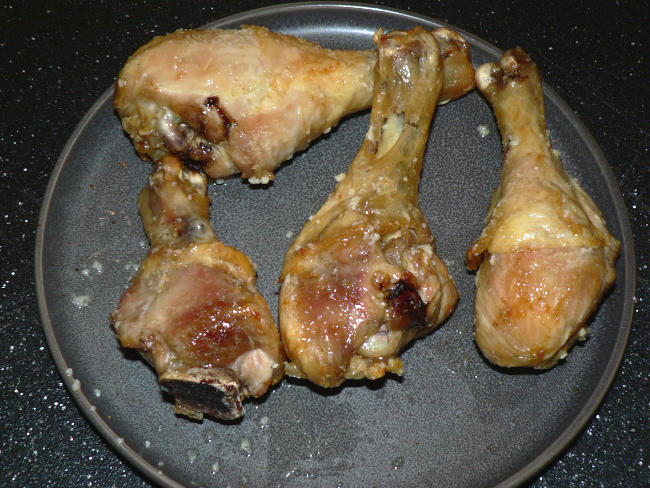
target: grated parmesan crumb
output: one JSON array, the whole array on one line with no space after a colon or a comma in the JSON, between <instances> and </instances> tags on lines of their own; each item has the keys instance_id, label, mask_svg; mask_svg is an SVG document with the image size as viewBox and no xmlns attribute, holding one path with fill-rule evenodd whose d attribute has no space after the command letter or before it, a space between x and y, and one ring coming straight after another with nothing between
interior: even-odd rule
<instances>
[{"instance_id":1,"label":"grated parmesan crumb","mask_svg":"<svg viewBox=\"0 0 650 488\"><path fill-rule=\"evenodd\" d=\"M89 305L91 301L91 299L89 295L81 295L73 294L72 301L73 304L79 309L80 309Z\"/></svg>"},{"instance_id":2,"label":"grated parmesan crumb","mask_svg":"<svg viewBox=\"0 0 650 488\"><path fill-rule=\"evenodd\" d=\"M267 184L269 183L271 179L270 175L266 175L262 177L252 177L248 179L249 182L254 185L259 184L263 184L261 185Z\"/></svg>"},{"instance_id":3,"label":"grated parmesan crumb","mask_svg":"<svg viewBox=\"0 0 650 488\"><path fill-rule=\"evenodd\" d=\"M490 129L488 125L482 124L477 126L477 130L480 136L480 137L484 138L488 136L490 133Z\"/></svg>"}]
</instances>

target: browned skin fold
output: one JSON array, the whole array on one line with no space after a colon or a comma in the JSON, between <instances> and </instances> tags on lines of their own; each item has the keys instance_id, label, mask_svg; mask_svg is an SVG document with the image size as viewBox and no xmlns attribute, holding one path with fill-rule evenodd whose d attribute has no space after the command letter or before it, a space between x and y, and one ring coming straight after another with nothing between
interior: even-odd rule
<instances>
[{"instance_id":1,"label":"browned skin fold","mask_svg":"<svg viewBox=\"0 0 650 488\"><path fill-rule=\"evenodd\" d=\"M458 299L456 288L444 264L437 255L434 238L418 206L418 184L429 127L442 85L443 69L440 51L434 37L420 27L407 32L375 33L379 54L370 129L346 175L318 212L307 222L285 256L279 302L279 318L282 339L290 362L286 369L288 374L304 377L323 387L338 387L345 379L378 378L390 371L401 375L403 367L398 353L413 339L431 331L451 313Z\"/></svg>"},{"instance_id":2,"label":"browned skin fold","mask_svg":"<svg viewBox=\"0 0 650 488\"><path fill-rule=\"evenodd\" d=\"M173 156L165 156L157 165L139 199L139 210L151 247L140 268L122 297L118 307L111 315L111 320L122 346L138 350L155 368L161 384L175 397L177 413L200 419L204 413L219 418L231 419L241 417L243 410L242 401L248 396L260 397L282 377L285 358L278 331L266 302L255 286L256 268L245 254L218 241L209 221L209 199L206 195L207 183L203 174L183 167L182 162Z\"/></svg>"},{"instance_id":3,"label":"browned skin fold","mask_svg":"<svg viewBox=\"0 0 650 488\"><path fill-rule=\"evenodd\" d=\"M603 217L593 201L565 171L559 158L552 148L546 128L544 99L539 72L530 57L520 48L505 52L499 62L482 65L476 72L477 86L493 107L503 140L504 156L500 182L491 199L483 232L467 251L466 262L469 269L477 269L475 309L475 339L484 356L491 362L500 366L548 368L564 357L576 339L587 337L586 322L599 305L605 291L616 281L615 264L621 245L607 230Z\"/></svg>"},{"instance_id":4,"label":"browned skin fold","mask_svg":"<svg viewBox=\"0 0 650 488\"><path fill-rule=\"evenodd\" d=\"M182 30L154 39L139 49L130 57L117 78L114 105L121 118L124 130L131 136L136 150L142 158L154 161L169 153L199 164L209 177L220 178L239 173L253 183L265 183L273 178L273 171L284 161L335 125L346 115L369 107L372 99L376 53L372 51L331 50L293 36L278 34L257 26L245 26L240 29ZM435 29L444 59L445 82L440 102L460 97L475 86L468 45L458 33L446 28Z\"/></svg>"}]
</instances>

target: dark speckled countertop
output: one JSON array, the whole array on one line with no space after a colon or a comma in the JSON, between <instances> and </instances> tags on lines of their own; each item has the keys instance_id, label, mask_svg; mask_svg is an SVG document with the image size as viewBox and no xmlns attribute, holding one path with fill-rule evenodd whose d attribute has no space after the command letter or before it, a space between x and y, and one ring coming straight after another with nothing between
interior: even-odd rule
<instances>
[{"instance_id":1,"label":"dark speckled countertop","mask_svg":"<svg viewBox=\"0 0 650 488\"><path fill-rule=\"evenodd\" d=\"M48 178L65 143L84 114L111 83L130 52L153 37L182 27L195 27L238 12L269 5L261 1L218 2L134 2L97 0L92 2L4 2L0 9L0 46L2 115L0 119L0 421L0 486L122 487L151 486L149 482L116 454L86 420L69 395L51 357L40 325L34 281L33 260L37 221ZM533 2L522 0L483 2L468 0L461 2L429 1L375 2L437 18L470 32L503 49L517 45L524 47L540 66L544 79L569 103L600 145L612 167L629 214L636 246L637 268L636 310L625 356L609 393L590 422L569 447L529 483L531 487L629 487L650 485L648 366L649 279L647 271L649 208L648 62L649 4L635 0L588 2Z\"/></svg>"}]
</instances>

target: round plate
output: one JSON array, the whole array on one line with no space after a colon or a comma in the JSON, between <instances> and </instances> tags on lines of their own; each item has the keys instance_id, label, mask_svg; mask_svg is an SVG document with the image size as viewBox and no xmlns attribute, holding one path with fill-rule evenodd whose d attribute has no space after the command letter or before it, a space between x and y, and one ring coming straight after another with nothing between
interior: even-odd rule
<instances>
[{"instance_id":1,"label":"round plate","mask_svg":"<svg viewBox=\"0 0 650 488\"><path fill-rule=\"evenodd\" d=\"M405 377L350 384L328 392L288 378L259 401L248 401L244 418L240 422L192 421L174 416L173 405L160 391L155 374L136 354L121 349L107 319L148 248L137 211L136 199L152 167L138 159L112 108L112 87L94 105L69 140L53 172L41 212L36 251L37 290L44 329L54 358L69 390L91 422L117 451L149 477L164 486L446 486L505 486L523 482L562 450L592 415L612 381L623 353L631 321L634 274L631 232L620 194L604 156L572 111L551 89L546 89L548 128L569 173L577 178L603 212L612 233L624 244L617 266L618 282L592 319L590 339L574 348L567 360L545 373L502 371L484 362L472 341L474 276L466 271L463 260L466 248L480 233L490 193L497 186L503 149L491 110L477 91L437 109L426 152L421 187L421 206L437 239L439 252L456 280L461 298L456 311L442 327L404 351ZM278 279L285 250L310 214L316 211L336 184L334 176L345 171L360 145L368 126L368 112L350 117L280 169L269 188L254 188L237 178L210 185L212 222L221 240L246 252L259 266L259 287L276 315ZM419 24L431 29L444 24L420 15L357 4L293 4L262 9L219 20L209 27L232 27L251 23L310 39L332 48L371 48L374 30L406 29ZM501 52L475 36L463 33L471 45L474 64L495 60ZM488 126L489 136L481 138L478 125Z\"/></svg>"}]
</instances>

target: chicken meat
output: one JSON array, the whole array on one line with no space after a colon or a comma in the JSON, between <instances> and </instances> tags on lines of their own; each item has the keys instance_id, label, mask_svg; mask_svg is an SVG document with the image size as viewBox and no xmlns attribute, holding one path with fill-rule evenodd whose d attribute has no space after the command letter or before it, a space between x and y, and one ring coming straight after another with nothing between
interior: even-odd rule
<instances>
[{"instance_id":1,"label":"chicken meat","mask_svg":"<svg viewBox=\"0 0 650 488\"><path fill-rule=\"evenodd\" d=\"M504 148L503 165L499 184L490 201L485 226L480 236L467 251L466 262L471 270L477 269L475 307L475 339L484 356L494 364L507 367L549 368L565 357L574 340L587 337L586 321L597 307L606 291L616 281L615 262L621 245L609 232L601 212L575 179L567 175L558 154L552 148L545 120L544 95L538 70L528 55L520 49L512 49L503 54L498 63L483 64L476 72L477 86L493 107L501 134Z\"/></svg>"},{"instance_id":2,"label":"chicken meat","mask_svg":"<svg viewBox=\"0 0 650 488\"><path fill-rule=\"evenodd\" d=\"M139 270L121 299L118 307L111 315L111 322L123 347L137 349L152 364L158 375L161 386L175 397L176 413L199 419L205 414L218 418L231 419L240 417L243 411L242 402L247 396L259 397L283 376L284 355L276 325L266 302L256 288L256 268L245 254L218 241L209 221L209 198L206 194L207 182L203 174L187 168L174 156L165 156L157 165L139 199L139 209L151 247Z\"/></svg>"},{"instance_id":3,"label":"chicken meat","mask_svg":"<svg viewBox=\"0 0 650 488\"><path fill-rule=\"evenodd\" d=\"M182 30L154 39L139 49L130 57L117 78L113 105L121 118L123 129L131 136L137 152L142 158L154 161L169 153L194 162L214 179L240 173L252 183L268 183L279 165L339 122L343 116L369 107L372 99L374 68L377 57L374 51L331 50L293 36L279 34L257 26L246 26L239 29ZM458 33L446 28L435 29L444 59L445 83L442 100L459 97L475 86L468 45Z\"/></svg>"},{"instance_id":4,"label":"chicken meat","mask_svg":"<svg viewBox=\"0 0 650 488\"><path fill-rule=\"evenodd\" d=\"M459 298L455 285L446 267L436 253L436 245L426 220L418 207L418 188L429 127L442 85L443 75L442 59L434 35L418 26L409 32L374 33L379 54L369 130L347 173L321 208L305 225L287 252L282 270L279 309L280 331L289 361L286 367L287 374L306 378L323 387L336 387L346 379L376 379L390 372L401 375L404 367L398 354L406 344L430 331L450 314Z\"/></svg>"}]
</instances>

